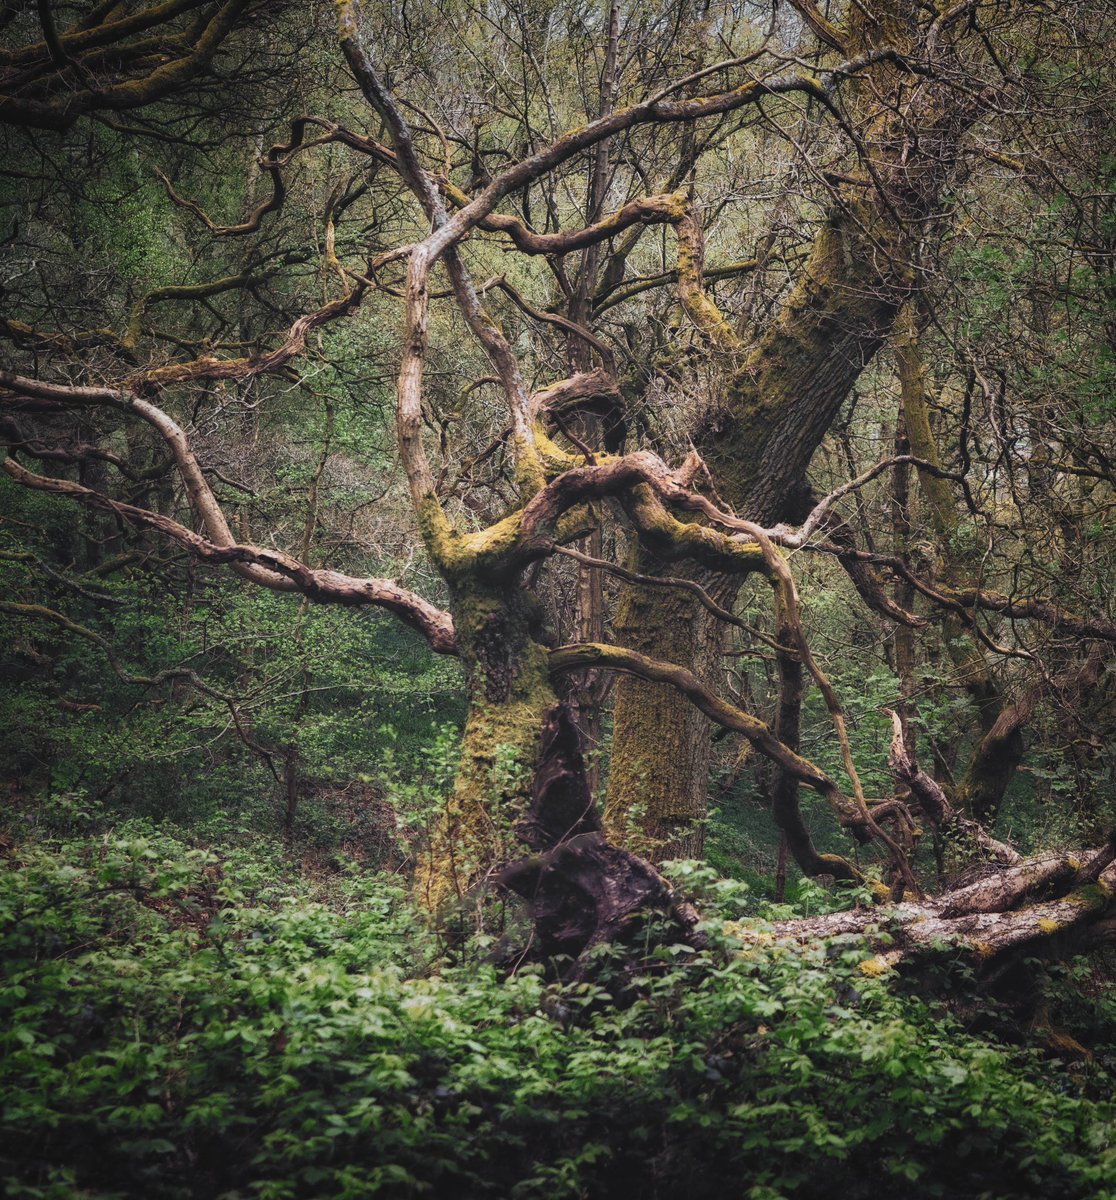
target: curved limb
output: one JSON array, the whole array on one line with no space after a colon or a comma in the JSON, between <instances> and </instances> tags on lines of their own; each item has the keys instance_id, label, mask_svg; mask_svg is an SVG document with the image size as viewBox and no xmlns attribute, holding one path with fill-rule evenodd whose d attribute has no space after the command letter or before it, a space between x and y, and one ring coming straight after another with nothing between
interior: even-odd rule
<instances>
[{"instance_id":1,"label":"curved limb","mask_svg":"<svg viewBox=\"0 0 1116 1200\"><path fill-rule=\"evenodd\" d=\"M316 601L353 606L370 605L386 608L425 636L433 650L443 654L458 653L452 617L426 600L389 579L355 577L327 569L311 568L279 550L230 541L219 545L163 515L120 502L74 482L35 475L8 457L0 466L7 475L21 485L67 497L85 505L113 513L133 525L148 528L180 543L201 560L248 568L251 581L274 590L299 592Z\"/></svg>"}]
</instances>

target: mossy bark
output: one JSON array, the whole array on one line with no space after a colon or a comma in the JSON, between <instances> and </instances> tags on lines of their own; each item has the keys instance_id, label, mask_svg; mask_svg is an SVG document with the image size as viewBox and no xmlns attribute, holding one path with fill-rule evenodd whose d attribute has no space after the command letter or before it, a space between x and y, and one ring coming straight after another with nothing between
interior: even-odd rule
<instances>
[{"instance_id":1,"label":"mossy bark","mask_svg":"<svg viewBox=\"0 0 1116 1200\"><path fill-rule=\"evenodd\" d=\"M722 401L693 439L715 475L720 496L741 515L762 525L801 520L813 501L805 476L811 459L854 384L891 333L897 315L916 286L915 248L908 236L937 207L964 134L981 110L977 96L960 100L955 92L930 84L911 90L893 64L877 63L850 92L854 118L873 163L860 180L841 185L797 283L778 316L743 360L731 362ZM618 690L613 755L624 767L610 786L609 809L624 812L641 803L640 788L659 776L669 779L671 808L655 811L654 822L693 821L704 807L709 758L690 752L689 717L643 699L642 685L627 684ZM717 675L723 630L711 626L697 639L694 622L677 629L676 600L662 591L623 602L640 616L623 630L629 646L659 660L690 652L690 668L712 681ZM848 53L862 53L881 46L918 50L919 8L912 0L883 0L870 11L854 5L844 37ZM702 583L730 607L735 593L730 581L703 576Z\"/></svg>"},{"instance_id":2,"label":"mossy bark","mask_svg":"<svg viewBox=\"0 0 1116 1200\"><path fill-rule=\"evenodd\" d=\"M889 228L874 204L848 199L833 211L817 238L802 274L779 316L728 383L724 399L695 440L715 474L721 495L747 518L764 524L803 517L809 498L805 484L806 467L852 387L881 346L913 281L899 237Z\"/></svg>"},{"instance_id":3,"label":"mossy bark","mask_svg":"<svg viewBox=\"0 0 1116 1200\"><path fill-rule=\"evenodd\" d=\"M466 673L469 707L459 764L453 790L431 833L429 850L417 877L419 897L434 912L452 899L461 900L519 851L518 825L528 813L531 784L537 764L539 741L547 712L558 702L547 668L546 647L540 642L532 599L511 581L485 581L473 574L451 582L452 605L460 654Z\"/></svg>"},{"instance_id":4,"label":"mossy bark","mask_svg":"<svg viewBox=\"0 0 1116 1200\"><path fill-rule=\"evenodd\" d=\"M703 430L700 448L715 470L720 494L742 514L761 523L801 518L809 506L805 469L849 389L882 342L901 296L896 286L882 298L859 277L862 259L844 239L845 216L821 234L803 277L777 322L735 375L719 415ZM710 762L708 725L658 686L629 678L616 684L613 749L605 820L615 836L623 836L636 812L642 839L657 859L700 855ZM620 642L649 656L686 665L711 686L718 686L725 629L691 598L669 589L632 586L624 588L616 628ZM730 608L740 582L700 572L700 582ZM644 551L637 569L646 574L664 570ZM686 566L673 566L669 573L688 574Z\"/></svg>"},{"instance_id":5,"label":"mossy bark","mask_svg":"<svg viewBox=\"0 0 1116 1200\"><path fill-rule=\"evenodd\" d=\"M880 951L859 965L867 976L938 959L945 948L951 956L969 960L974 967L992 967L1001 972L1006 963L1026 957L1066 958L1076 953L1112 943L1116 930L1111 920L1116 889L1116 868L1112 868L1112 847L1104 847L1082 866L1082 856L1053 854L1026 861L1012 868L988 870L970 883L924 903L901 903L885 909L860 909L775 924L776 937L817 941L854 933L866 936Z\"/></svg>"},{"instance_id":6,"label":"mossy bark","mask_svg":"<svg viewBox=\"0 0 1116 1200\"><path fill-rule=\"evenodd\" d=\"M614 735L604 819L610 836L659 862L675 858L696 858L702 855L711 742L709 721L693 706L681 703L671 688L630 676L620 676L614 686ZM677 589L634 585L624 588L614 624L618 642L641 651L650 646L655 657L687 667L706 683L719 655L719 637L708 611L690 594ZM666 574L663 565L645 550L638 553L632 569L645 574Z\"/></svg>"},{"instance_id":7,"label":"mossy bark","mask_svg":"<svg viewBox=\"0 0 1116 1200\"><path fill-rule=\"evenodd\" d=\"M469 710L455 785L431 833L430 847L417 875L419 897L429 910L444 917L474 901L479 911L494 887L523 896L531 909L536 929L531 952L548 959L560 954L574 958L593 943L620 938L638 926L648 909L671 915L681 938L695 940L696 914L676 902L668 884L645 859L607 842L587 779L580 738L569 708L552 683L536 602L510 578L473 571L450 578L450 587L458 644L467 677Z\"/></svg>"}]
</instances>

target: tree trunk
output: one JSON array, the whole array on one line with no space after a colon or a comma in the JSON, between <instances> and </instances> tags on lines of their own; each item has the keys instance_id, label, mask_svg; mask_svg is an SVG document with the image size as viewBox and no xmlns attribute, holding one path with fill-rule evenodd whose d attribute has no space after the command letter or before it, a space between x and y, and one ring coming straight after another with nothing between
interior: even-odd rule
<instances>
[{"instance_id":1,"label":"tree trunk","mask_svg":"<svg viewBox=\"0 0 1116 1200\"><path fill-rule=\"evenodd\" d=\"M1113 910L1116 905L1116 844L1111 839L1106 846L1082 856L1051 854L1004 869L988 869L981 877L924 903L904 903L877 909L857 909L775 924L775 937L814 942L851 934L863 934L877 953L860 964L864 974L874 975L938 956L942 951L971 958L977 965L1001 967L1006 958L1049 955L1060 959L1116 940ZM741 926L739 933L746 938L750 934Z\"/></svg>"},{"instance_id":2,"label":"tree trunk","mask_svg":"<svg viewBox=\"0 0 1116 1200\"><path fill-rule=\"evenodd\" d=\"M432 833L430 848L417 876L419 898L433 912L475 903L479 923L483 901L495 886L526 899L536 924L532 952L546 959L562 954L574 958L593 943L620 939L652 909L669 914L679 927L678 937L695 941L696 914L676 901L668 884L646 860L608 843L587 780L579 736L568 705L559 698L550 677L546 647L540 639L534 600L507 578L480 581L475 577L451 584L458 643L465 667L470 705L454 789Z\"/></svg>"},{"instance_id":3,"label":"tree trunk","mask_svg":"<svg viewBox=\"0 0 1116 1200\"><path fill-rule=\"evenodd\" d=\"M722 411L704 431L698 446L715 471L719 493L742 515L763 525L800 518L808 508L805 474L809 461L857 377L878 349L894 317L906 279L884 286L879 277L864 279L866 250L836 216L819 237L803 277L775 324L735 376ZM709 764L708 734L662 688L628 679L617 685L608 809L611 829L621 829L613 815L644 811L641 827L650 838L672 840L700 827L705 815ZM725 630L694 601L668 589L627 586L616 631L622 643L651 657L689 665L705 682L717 683ZM704 576L724 606L731 607L740 582ZM686 841L700 853L700 841Z\"/></svg>"},{"instance_id":4,"label":"tree trunk","mask_svg":"<svg viewBox=\"0 0 1116 1200\"><path fill-rule=\"evenodd\" d=\"M988 658L963 618L952 612L943 620L942 631L946 651L957 672L957 678L977 709L981 738L958 788L958 800L978 821L992 824L1025 750L1020 722L1010 726L1000 721L1004 706ZM895 345L895 356L900 380L902 416L911 454L937 465L942 463L931 425L927 400L927 372L922 355L916 316L909 304L900 318ZM978 573L954 549L960 523L954 498L946 481L926 471L917 473L937 545L937 574L952 586L969 585Z\"/></svg>"},{"instance_id":5,"label":"tree trunk","mask_svg":"<svg viewBox=\"0 0 1116 1200\"><path fill-rule=\"evenodd\" d=\"M706 795L711 749L710 725L695 707L681 703L670 687L623 675L614 684L614 734L605 811L606 828L615 840L650 856L655 862L702 856ZM688 593L677 589L632 584L623 590L615 624L615 635L622 645L645 652L648 646L657 658L688 667L704 682L716 687L722 638L707 610ZM639 551L633 569L644 574L668 573L647 551Z\"/></svg>"},{"instance_id":6,"label":"tree trunk","mask_svg":"<svg viewBox=\"0 0 1116 1200\"><path fill-rule=\"evenodd\" d=\"M548 675L546 649L537 638L536 620L528 595L517 588L514 580L483 582L473 578L452 583L454 621L468 688L469 706L459 765L453 791L432 832L430 848L417 876L418 893L427 907L436 912L451 898L461 899L517 853L516 827L528 812L531 781L536 768L543 725L557 698Z\"/></svg>"},{"instance_id":7,"label":"tree trunk","mask_svg":"<svg viewBox=\"0 0 1116 1200\"><path fill-rule=\"evenodd\" d=\"M895 65L879 62L859 82L851 107L872 165L858 182L842 184L800 277L778 316L751 351L730 363L722 401L694 439L716 478L719 495L741 515L762 525L801 519L810 503L807 467L849 392L891 332L895 318L916 285L916 248L907 231L921 228L927 215L937 208L963 136L981 110L976 92L963 102L948 87L928 81L912 91ZM618 695L613 752L626 766L610 792L610 808L627 811L640 802L637 788L663 771L664 747L687 744L686 715L630 702ZM859 54L884 45L918 51L911 41L918 27L917 6L907 0L884 0L870 11L858 5L850 9L845 49ZM642 601L641 621L627 630L631 647L655 659L675 657L674 599L662 591ZM708 758L688 754L671 776L672 810L656 814L656 821L692 821L704 810ZM709 628L690 663L700 663L707 678L715 676L722 632ZM717 586L720 602L730 608L735 592L723 580ZM689 287L700 290L700 262ZM703 311L717 313L705 296Z\"/></svg>"}]
</instances>

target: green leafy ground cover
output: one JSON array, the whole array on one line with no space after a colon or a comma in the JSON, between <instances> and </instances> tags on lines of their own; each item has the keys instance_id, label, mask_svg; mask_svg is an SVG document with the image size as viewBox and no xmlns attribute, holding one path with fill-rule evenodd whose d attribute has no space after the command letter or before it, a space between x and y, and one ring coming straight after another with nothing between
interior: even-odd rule
<instances>
[{"instance_id":1,"label":"green leafy ground cover","mask_svg":"<svg viewBox=\"0 0 1116 1200\"><path fill-rule=\"evenodd\" d=\"M1034 1196L1091 1198L1116 1195L1116 1135L1105 1051L1074 1065L1031 1047L969 1033L957 1019L885 978L865 977L856 942L792 949L763 935L772 914L739 884L713 883L708 872L690 871L715 936L713 948L698 958L672 945L653 950L636 968L615 955L601 955L578 983L556 984L538 967L498 970L484 945L448 952L423 928L393 877L349 867L327 877L303 875L269 842L201 847L145 821L106 824L70 806L68 836L12 838L0 880L2 988L0 1177L10 1197L111 1198L526 1197ZM1112 1003L1089 1001L1066 980L1084 1020L1116 1027Z\"/></svg>"}]
</instances>

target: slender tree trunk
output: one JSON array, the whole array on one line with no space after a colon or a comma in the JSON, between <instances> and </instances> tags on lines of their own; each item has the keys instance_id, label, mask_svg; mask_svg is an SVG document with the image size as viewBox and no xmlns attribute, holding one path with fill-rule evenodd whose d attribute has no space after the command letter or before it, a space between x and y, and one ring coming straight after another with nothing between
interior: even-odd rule
<instances>
[{"instance_id":1,"label":"slender tree trunk","mask_svg":"<svg viewBox=\"0 0 1116 1200\"><path fill-rule=\"evenodd\" d=\"M959 682L973 702L979 718L981 741L958 785L958 798L964 808L982 822L993 822L1024 753L1024 742L1020 724L1004 725L1000 720L1005 706L987 656L960 615L950 613L941 626L946 650L955 668ZM909 305L900 318L894 347L901 388L902 414L910 450L914 455L940 467L940 455L930 422L927 401L927 376L915 314ZM947 482L925 471L919 471L920 489L926 500L931 529L937 538L938 575L953 586L972 582L971 570L954 548L959 527L957 507Z\"/></svg>"},{"instance_id":2,"label":"slender tree trunk","mask_svg":"<svg viewBox=\"0 0 1116 1200\"><path fill-rule=\"evenodd\" d=\"M599 758L604 704L609 682L603 673L589 669L572 682L570 699L573 703L575 722L591 755L587 771L588 785L595 796L599 790L601 772ZM596 643L604 638L604 600L601 573L582 564L577 567L577 640ZM571 322L588 329L593 295L597 287L604 245L597 241L583 252L566 312ZM618 83L619 4L612 0L609 12L609 31L599 88L597 116L602 118L615 108ZM610 141L600 141L594 153L585 206L585 225L598 221L605 211L610 182ZM588 341L572 333L567 340L570 375L592 369L592 355ZM576 433L588 447L598 446L602 423L596 414L580 411L570 417ZM603 540L599 526L582 542L581 549L591 557L602 558Z\"/></svg>"}]
</instances>

